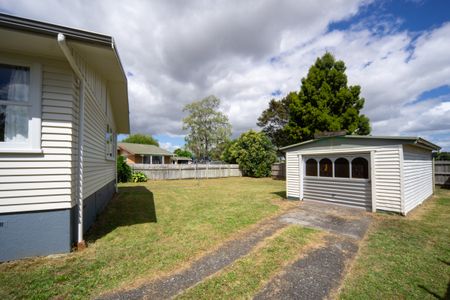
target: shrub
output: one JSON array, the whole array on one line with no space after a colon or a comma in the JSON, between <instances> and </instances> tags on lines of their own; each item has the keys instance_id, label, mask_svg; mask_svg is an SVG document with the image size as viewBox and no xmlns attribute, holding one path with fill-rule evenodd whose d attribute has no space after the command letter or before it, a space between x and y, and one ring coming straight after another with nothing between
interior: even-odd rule
<instances>
[{"instance_id":1,"label":"shrub","mask_svg":"<svg viewBox=\"0 0 450 300\"><path fill-rule=\"evenodd\" d=\"M132 175L132 182L146 182L148 179L146 175L142 172L134 172Z\"/></svg>"},{"instance_id":2,"label":"shrub","mask_svg":"<svg viewBox=\"0 0 450 300\"><path fill-rule=\"evenodd\" d=\"M235 142L233 142L227 151L227 160L231 161L235 160L238 164L243 173L244 176L257 177L265 177L270 175L271 171L271 166L276 160L276 153L273 145L264 133L250 130L241 135Z\"/></svg>"},{"instance_id":3,"label":"shrub","mask_svg":"<svg viewBox=\"0 0 450 300\"><path fill-rule=\"evenodd\" d=\"M118 181L121 182L126 182L130 181L132 174L131 168L130 167L126 162L126 158L122 156L119 156L117 160L117 171Z\"/></svg>"}]
</instances>

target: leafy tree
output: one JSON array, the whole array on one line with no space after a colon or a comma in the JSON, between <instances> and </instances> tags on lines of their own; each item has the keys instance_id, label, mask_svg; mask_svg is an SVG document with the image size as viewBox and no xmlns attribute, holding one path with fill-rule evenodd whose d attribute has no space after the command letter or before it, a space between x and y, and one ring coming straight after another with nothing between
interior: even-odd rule
<instances>
[{"instance_id":1,"label":"leafy tree","mask_svg":"<svg viewBox=\"0 0 450 300\"><path fill-rule=\"evenodd\" d=\"M285 128L291 139L296 142L313 139L314 133L328 131L345 131L349 134L353 134L366 135L370 133L369 119L359 111L364 107L364 98L360 97L361 90L360 86L348 86L345 72L346 68L343 61L336 61L332 54L326 53L321 58L317 58L315 64L310 67L307 77L301 80L301 88L299 92L291 94L289 106L289 121Z\"/></svg>"},{"instance_id":2,"label":"leafy tree","mask_svg":"<svg viewBox=\"0 0 450 300\"><path fill-rule=\"evenodd\" d=\"M189 151L185 149L181 149L179 148L175 150L174 153L175 154L179 157L185 157L192 158L193 156L193 154Z\"/></svg>"},{"instance_id":3,"label":"leafy tree","mask_svg":"<svg viewBox=\"0 0 450 300\"><path fill-rule=\"evenodd\" d=\"M289 120L289 106L292 101L291 100L295 95L295 93L291 93L282 99L278 100L272 99L269 103L269 107L263 111L261 115L258 119L257 125L262 128L262 130L276 147L279 148L294 143L290 138L289 133L286 129L286 125L288 124Z\"/></svg>"},{"instance_id":4,"label":"leafy tree","mask_svg":"<svg viewBox=\"0 0 450 300\"><path fill-rule=\"evenodd\" d=\"M265 177L270 175L271 170L271 166L276 160L276 155L274 147L267 136L262 132L257 132L250 130L241 135L230 147L227 151L231 160L235 160L238 164L244 175L244 176L257 177Z\"/></svg>"},{"instance_id":5,"label":"leafy tree","mask_svg":"<svg viewBox=\"0 0 450 300\"><path fill-rule=\"evenodd\" d=\"M188 130L189 132L186 137L187 147L194 152L196 158L210 159L212 153L215 148L219 147L229 139L231 135L231 125L227 117L222 113L218 111L220 104L220 100L214 96L209 96L203 99L192 103L185 106L184 111L190 113L187 117L183 119L183 130Z\"/></svg>"},{"instance_id":6,"label":"leafy tree","mask_svg":"<svg viewBox=\"0 0 450 300\"><path fill-rule=\"evenodd\" d=\"M141 134L137 133L138 134L132 134L130 135L126 138L121 141L122 142L126 143L143 144L154 145L159 147L159 144L157 140L155 139L150 135Z\"/></svg>"},{"instance_id":7,"label":"leafy tree","mask_svg":"<svg viewBox=\"0 0 450 300\"><path fill-rule=\"evenodd\" d=\"M126 162L126 158L124 156L120 155L117 159L117 173L118 181L121 182L129 182L132 176L132 171L130 167Z\"/></svg>"},{"instance_id":8,"label":"leafy tree","mask_svg":"<svg viewBox=\"0 0 450 300\"><path fill-rule=\"evenodd\" d=\"M438 160L450 160L450 152L439 152L435 154L435 159Z\"/></svg>"},{"instance_id":9,"label":"leafy tree","mask_svg":"<svg viewBox=\"0 0 450 300\"><path fill-rule=\"evenodd\" d=\"M236 140L232 140L234 141L228 141L228 142L224 144L224 148L222 152L220 157L222 161L227 162L225 163L235 164L237 163L236 158L233 154L231 150L233 146L236 142Z\"/></svg>"}]
</instances>

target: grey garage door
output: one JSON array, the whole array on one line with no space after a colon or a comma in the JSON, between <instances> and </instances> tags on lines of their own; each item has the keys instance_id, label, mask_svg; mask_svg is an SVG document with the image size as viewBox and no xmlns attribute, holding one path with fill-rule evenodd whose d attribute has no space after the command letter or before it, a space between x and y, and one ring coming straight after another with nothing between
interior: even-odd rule
<instances>
[{"instance_id":1,"label":"grey garage door","mask_svg":"<svg viewBox=\"0 0 450 300\"><path fill-rule=\"evenodd\" d=\"M327 202L363 208L370 210L371 208L371 185L370 181L364 180L345 180L334 178L328 178L318 177L314 178L310 177L305 177L303 181L303 199L307 201L311 200Z\"/></svg>"}]
</instances>

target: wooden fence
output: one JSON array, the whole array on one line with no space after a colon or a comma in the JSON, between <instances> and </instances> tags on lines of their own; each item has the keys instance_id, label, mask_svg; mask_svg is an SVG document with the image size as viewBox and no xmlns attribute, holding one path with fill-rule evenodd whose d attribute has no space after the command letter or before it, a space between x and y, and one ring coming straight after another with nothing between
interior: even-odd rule
<instances>
[{"instance_id":1,"label":"wooden fence","mask_svg":"<svg viewBox=\"0 0 450 300\"><path fill-rule=\"evenodd\" d=\"M439 185L450 186L450 161L435 161L434 166L435 180L435 184ZM286 170L285 163L276 163L272 165L272 179L286 179Z\"/></svg>"},{"instance_id":2,"label":"wooden fence","mask_svg":"<svg viewBox=\"0 0 450 300\"><path fill-rule=\"evenodd\" d=\"M440 185L446 186L450 186L450 161L435 161L434 166L435 180L435 184Z\"/></svg>"},{"instance_id":3,"label":"wooden fence","mask_svg":"<svg viewBox=\"0 0 450 300\"><path fill-rule=\"evenodd\" d=\"M283 163L276 163L271 166L271 174L273 179L277 179L284 180L286 177L286 165L283 161Z\"/></svg>"},{"instance_id":4,"label":"wooden fence","mask_svg":"<svg viewBox=\"0 0 450 300\"><path fill-rule=\"evenodd\" d=\"M161 165L137 164L131 164L132 171L143 172L151 180L181 179L192 179L230 177L236 177L243 176L237 164L223 164L217 165L209 164L181 164L175 165L171 164Z\"/></svg>"}]
</instances>

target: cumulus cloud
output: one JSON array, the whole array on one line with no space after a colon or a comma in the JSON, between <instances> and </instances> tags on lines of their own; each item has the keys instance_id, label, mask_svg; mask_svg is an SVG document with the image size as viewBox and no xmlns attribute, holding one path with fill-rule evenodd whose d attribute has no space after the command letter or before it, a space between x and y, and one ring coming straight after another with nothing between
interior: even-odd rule
<instances>
[{"instance_id":1,"label":"cumulus cloud","mask_svg":"<svg viewBox=\"0 0 450 300\"><path fill-rule=\"evenodd\" d=\"M266 107L274 92L284 94L299 89L300 79L305 76L310 65L327 50L333 52L337 58L345 61L350 84L360 84L367 103L364 111L372 121L374 134L414 134L432 137L448 144L448 138L442 137L449 125L448 112L449 97L416 101L423 92L445 85L450 85L450 23L422 32L399 31L399 20L386 18L366 19L345 29L329 31L331 23L349 19L367 6L370 1L348 0L328 1L325 10L322 1L285 0L281 1L133 1L76 1L64 2L48 0L32 2L28 1L0 1L0 9L22 16L109 34L115 37L129 80L131 123L132 131L156 134L182 135L183 105L212 94L222 99L221 110L227 114L233 126L235 136L244 131L256 127L256 119Z\"/></svg>"}]
</instances>

